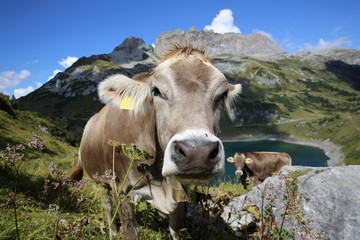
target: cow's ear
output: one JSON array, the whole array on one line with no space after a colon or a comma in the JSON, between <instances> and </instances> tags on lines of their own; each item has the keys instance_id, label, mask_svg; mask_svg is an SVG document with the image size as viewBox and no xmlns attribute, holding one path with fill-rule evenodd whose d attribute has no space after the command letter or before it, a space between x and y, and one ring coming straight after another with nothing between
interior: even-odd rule
<instances>
[{"instance_id":1,"label":"cow's ear","mask_svg":"<svg viewBox=\"0 0 360 240\"><path fill-rule=\"evenodd\" d=\"M235 162L233 157L228 157L227 160L229 163L234 163Z\"/></svg>"},{"instance_id":2,"label":"cow's ear","mask_svg":"<svg viewBox=\"0 0 360 240\"><path fill-rule=\"evenodd\" d=\"M238 97L242 90L242 86L241 84L237 84L233 85L234 84L229 84L229 91L227 97L225 101L225 105L228 113L229 118L233 121L235 120L235 113L234 111L235 103Z\"/></svg>"},{"instance_id":3,"label":"cow's ear","mask_svg":"<svg viewBox=\"0 0 360 240\"><path fill-rule=\"evenodd\" d=\"M246 164L249 164L253 162L254 161L250 158L246 158L245 161Z\"/></svg>"},{"instance_id":4,"label":"cow's ear","mask_svg":"<svg viewBox=\"0 0 360 240\"><path fill-rule=\"evenodd\" d=\"M129 78L123 75L117 74L119 75L114 75L108 78L99 84L98 88L98 92L100 100L105 104L110 104L118 108L125 110L129 110L136 114L145 111L151 104L151 94L150 89L146 83L146 82L137 81Z\"/></svg>"}]
</instances>

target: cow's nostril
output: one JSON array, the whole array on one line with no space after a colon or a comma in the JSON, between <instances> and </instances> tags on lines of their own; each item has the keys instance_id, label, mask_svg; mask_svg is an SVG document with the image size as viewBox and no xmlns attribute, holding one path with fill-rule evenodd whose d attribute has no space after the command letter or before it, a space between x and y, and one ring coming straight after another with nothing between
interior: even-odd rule
<instances>
[{"instance_id":1,"label":"cow's nostril","mask_svg":"<svg viewBox=\"0 0 360 240\"><path fill-rule=\"evenodd\" d=\"M178 153L178 155L186 157L186 153L184 152L182 148L177 145L175 147L175 151L177 155Z\"/></svg>"},{"instance_id":2,"label":"cow's nostril","mask_svg":"<svg viewBox=\"0 0 360 240\"><path fill-rule=\"evenodd\" d=\"M172 158L176 161L174 162L182 162L186 160L187 158L186 149L186 145L180 142L175 142L174 150L174 154L172 154Z\"/></svg>"},{"instance_id":3,"label":"cow's nostril","mask_svg":"<svg viewBox=\"0 0 360 240\"><path fill-rule=\"evenodd\" d=\"M212 152L211 152L209 156L209 160L214 160L218 157L219 151L219 143L213 143L213 148L214 148Z\"/></svg>"}]
</instances>

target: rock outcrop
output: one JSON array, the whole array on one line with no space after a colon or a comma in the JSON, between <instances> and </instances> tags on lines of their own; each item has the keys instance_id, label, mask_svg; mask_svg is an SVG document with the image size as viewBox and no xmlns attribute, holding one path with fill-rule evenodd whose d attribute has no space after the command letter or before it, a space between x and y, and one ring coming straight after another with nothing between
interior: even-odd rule
<instances>
[{"instance_id":1,"label":"rock outcrop","mask_svg":"<svg viewBox=\"0 0 360 240\"><path fill-rule=\"evenodd\" d=\"M144 40L140 38L130 37L126 38L123 43L115 48L111 53L106 56L108 56L110 61L114 63L119 65L136 61L141 61L145 60L150 57L151 53L154 52L153 47L149 45L145 44Z\"/></svg>"},{"instance_id":2,"label":"rock outcrop","mask_svg":"<svg viewBox=\"0 0 360 240\"><path fill-rule=\"evenodd\" d=\"M283 234L292 235L297 239L357 239L360 234L360 217L359 213L360 205L360 166L345 166L330 168L318 168L286 166L274 177L266 179L262 184L255 187L248 193L235 198L229 205L225 207L222 216L223 219L230 224L233 229L241 234L251 234L251 231L264 229L265 225L270 223L277 226L279 230L282 226ZM262 211L267 214L264 218L260 217Z\"/></svg>"},{"instance_id":3,"label":"rock outcrop","mask_svg":"<svg viewBox=\"0 0 360 240\"><path fill-rule=\"evenodd\" d=\"M178 43L183 44L190 42L196 46L205 46L207 55L212 56L224 54L249 55L259 53L268 53L275 54L286 53L286 51L280 46L264 35L258 34L225 33L225 34L214 33L213 31L205 30L197 30L194 26L187 32L180 30L169 31L163 33L157 38L155 50L156 54L161 55L167 52L165 50L170 48L169 43Z\"/></svg>"}]
</instances>

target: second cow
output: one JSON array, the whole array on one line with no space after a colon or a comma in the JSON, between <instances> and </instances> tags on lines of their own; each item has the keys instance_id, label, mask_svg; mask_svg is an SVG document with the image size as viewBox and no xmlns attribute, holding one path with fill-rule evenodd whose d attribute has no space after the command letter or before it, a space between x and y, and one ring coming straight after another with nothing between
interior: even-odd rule
<instances>
[{"instance_id":1,"label":"second cow","mask_svg":"<svg viewBox=\"0 0 360 240\"><path fill-rule=\"evenodd\" d=\"M244 185L245 189L249 183L254 186L257 185L259 180L263 181L267 178L278 172L283 166L292 164L292 159L288 153L270 152L249 152L247 153L235 153L234 157L230 157L226 160L231 163L235 163L236 175L241 178L241 183Z\"/></svg>"}]
</instances>

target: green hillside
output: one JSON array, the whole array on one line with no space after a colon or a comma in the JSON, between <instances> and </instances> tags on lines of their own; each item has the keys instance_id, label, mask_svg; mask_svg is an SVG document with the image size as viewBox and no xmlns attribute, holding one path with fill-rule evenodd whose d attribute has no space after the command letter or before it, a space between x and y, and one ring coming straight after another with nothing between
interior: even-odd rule
<instances>
[{"instance_id":1,"label":"green hillside","mask_svg":"<svg viewBox=\"0 0 360 240\"><path fill-rule=\"evenodd\" d=\"M78 147L76 147L72 136L67 131L60 127L61 123L56 124L51 119L45 119L36 113L21 110L14 108L14 102L10 102L7 96L1 95L0 99L8 101L8 108L4 111L3 106L0 110L0 152L6 153L8 146L12 147L18 145L22 145L26 148L18 153L24 154L23 170L22 174L28 178L30 187L36 187L36 182L30 182L42 177L46 177L49 173L47 168L51 162L55 162L58 166L67 171L71 169L71 161L73 154L77 155ZM0 161L0 170L1 186L6 188L11 187L13 175L9 168L9 164L6 164L6 157L2 157ZM45 150L39 151L27 147L28 143L32 140L33 134L38 135L41 139L45 141ZM15 113L11 116L9 112ZM9 184L7 177L11 180Z\"/></svg>"},{"instance_id":2,"label":"green hillside","mask_svg":"<svg viewBox=\"0 0 360 240\"><path fill-rule=\"evenodd\" d=\"M0 214L0 239L16 239L15 214L14 208L17 210L17 217L20 239L37 239L53 235L53 230L56 219L56 214L51 213L47 210L53 204L58 204L65 211L78 208L75 203L71 208L68 204L74 201L74 195L73 190L68 187L64 186L54 189L55 184L61 181L59 175L55 174L51 175L49 168L52 164L56 164L58 173L66 173L61 171L71 172L72 159L76 157L78 148L69 144L73 141L72 136L60 127L62 124L56 124L51 120L42 118L36 113L26 111L22 111L20 107L14 99L10 100L7 96L0 94L0 101ZM35 135L38 144L43 139L45 148L41 151L28 145L29 141L36 145L33 138ZM68 198L60 203L58 199L61 190Z\"/></svg>"}]
</instances>

